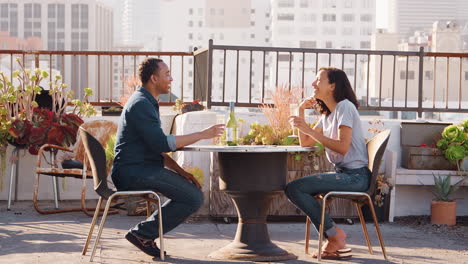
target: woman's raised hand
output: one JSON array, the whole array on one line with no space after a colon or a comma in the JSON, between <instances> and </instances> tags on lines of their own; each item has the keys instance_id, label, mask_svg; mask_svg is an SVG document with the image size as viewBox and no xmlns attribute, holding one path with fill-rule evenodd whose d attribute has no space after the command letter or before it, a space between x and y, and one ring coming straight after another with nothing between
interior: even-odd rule
<instances>
[{"instance_id":1,"label":"woman's raised hand","mask_svg":"<svg viewBox=\"0 0 468 264\"><path fill-rule=\"evenodd\" d=\"M310 108L312 108L317 103L315 98L313 97L309 97L307 98L306 98L301 102L299 106L300 110L304 110Z\"/></svg>"}]
</instances>

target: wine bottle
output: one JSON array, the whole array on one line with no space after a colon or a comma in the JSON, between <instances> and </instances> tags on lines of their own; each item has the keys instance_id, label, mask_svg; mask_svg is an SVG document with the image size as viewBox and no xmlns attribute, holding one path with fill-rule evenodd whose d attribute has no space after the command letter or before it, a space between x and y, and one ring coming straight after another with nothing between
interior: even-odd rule
<instances>
[{"instance_id":1,"label":"wine bottle","mask_svg":"<svg viewBox=\"0 0 468 264\"><path fill-rule=\"evenodd\" d=\"M237 126L238 128L237 121L235 115L235 113L234 102L230 102L230 113L227 121L226 128L227 131L226 140L227 145L232 146L236 146L237 144Z\"/></svg>"}]
</instances>

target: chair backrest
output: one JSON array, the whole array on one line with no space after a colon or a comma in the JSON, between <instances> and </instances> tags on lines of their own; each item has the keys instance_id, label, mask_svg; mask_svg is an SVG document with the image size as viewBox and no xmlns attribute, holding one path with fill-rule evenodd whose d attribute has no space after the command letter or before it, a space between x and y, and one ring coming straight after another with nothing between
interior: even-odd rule
<instances>
[{"instance_id":1,"label":"chair backrest","mask_svg":"<svg viewBox=\"0 0 468 264\"><path fill-rule=\"evenodd\" d=\"M100 142L82 127L79 128L80 135L85 151L85 153L90 164L91 169L93 177L94 187L95 191L102 197L107 199L111 195L115 193L108 187L107 182L106 159L104 150Z\"/></svg>"},{"instance_id":2,"label":"chair backrest","mask_svg":"<svg viewBox=\"0 0 468 264\"><path fill-rule=\"evenodd\" d=\"M82 127L93 136L100 142L102 146L106 146L106 142L107 143L111 135L115 134L117 130L117 124L111 121L107 120L95 120L84 123L81 127ZM74 151L75 155L74 159L83 162L84 160L85 152L83 144L81 142L81 137L79 136L76 143ZM88 169L90 166L89 162L86 163ZM110 168L107 168L108 173L110 170Z\"/></svg>"},{"instance_id":3,"label":"chair backrest","mask_svg":"<svg viewBox=\"0 0 468 264\"><path fill-rule=\"evenodd\" d=\"M369 188L367 192L370 196L375 192L376 186L377 177L383 156L390 136L390 130L387 129L379 133L375 136L367 143L368 159L368 169L372 172L372 176Z\"/></svg>"}]
</instances>

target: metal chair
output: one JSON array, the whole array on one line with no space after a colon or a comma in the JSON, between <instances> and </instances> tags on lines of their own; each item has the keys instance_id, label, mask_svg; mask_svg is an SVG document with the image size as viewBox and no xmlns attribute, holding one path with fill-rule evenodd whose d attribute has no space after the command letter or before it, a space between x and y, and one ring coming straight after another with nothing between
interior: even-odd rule
<instances>
[{"instance_id":1,"label":"metal chair","mask_svg":"<svg viewBox=\"0 0 468 264\"><path fill-rule=\"evenodd\" d=\"M59 146L50 144L46 144L41 147L38 153L33 198L33 204L36 211L42 214L62 213L63 212L82 211L89 216L93 216L92 211L96 208L87 208L85 196L86 190L86 179L92 179L92 175L85 157L83 147L80 140L79 136L74 150ZM69 208L59 209L58 203L59 197L57 179L57 177L82 179L81 198L81 208ZM38 202L39 183L40 175L53 176L53 186L55 205L55 209L45 210L40 208ZM110 135L117 131L117 126L114 122L105 120L95 120L93 121L87 122L82 125L84 127L90 132L97 137L102 144L106 143ZM69 166L65 167L65 161L62 165L63 168L59 168L55 158L59 150L61 151L74 153L73 166ZM46 149L49 149L50 156L48 160L44 154ZM50 167L44 167L42 163L43 159L52 166Z\"/></svg>"},{"instance_id":2,"label":"metal chair","mask_svg":"<svg viewBox=\"0 0 468 264\"><path fill-rule=\"evenodd\" d=\"M106 161L104 149L97 139L95 138L82 127L80 127L79 131L85 150L86 155L89 161L92 173L94 184L94 188L100 197L98 201L87 239L81 254L85 256L99 215L99 210L101 206L103 199L107 199L107 201L100 225L99 226L98 233L95 239L90 259L92 263L95 253L109 210L111 203L116 197L123 196L143 196L147 202L147 215L151 215L150 202L154 202L158 204L159 215L159 225L161 260L164 260L164 248L162 222L162 215L160 198L157 193L151 190L133 191L115 191L109 188L107 184ZM146 197L153 194L153 198Z\"/></svg>"},{"instance_id":3,"label":"metal chair","mask_svg":"<svg viewBox=\"0 0 468 264\"><path fill-rule=\"evenodd\" d=\"M322 205L321 222L319 230L318 261L321 261L321 251L323 239L325 212L328 198L337 197L350 200L353 202L358 213L359 218L364 234L370 255L373 254L372 246L370 241L365 222L362 212L361 207L367 204L370 209L384 258L387 260L386 252L383 240L376 215L374 209L371 197L374 193L376 186L377 177L380 166L390 134L390 130L384 130L371 139L367 144L368 156L369 162L368 166L372 174L369 189L365 192L353 192L333 191L323 194L323 198L319 197L315 197L322 200ZM308 254L310 234L310 227L311 221L309 217L306 217L305 253Z\"/></svg>"}]
</instances>

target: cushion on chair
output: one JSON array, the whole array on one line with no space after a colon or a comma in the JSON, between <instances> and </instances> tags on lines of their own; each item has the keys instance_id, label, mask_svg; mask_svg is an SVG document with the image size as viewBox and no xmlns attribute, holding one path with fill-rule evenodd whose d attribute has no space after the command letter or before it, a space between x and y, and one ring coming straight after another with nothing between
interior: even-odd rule
<instances>
[{"instance_id":1,"label":"cushion on chair","mask_svg":"<svg viewBox=\"0 0 468 264\"><path fill-rule=\"evenodd\" d=\"M75 160L64 160L61 164L63 169L83 169L83 163L81 161Z\"/></svg>"},{"instance_id":2,"label":"cushion on chair","mask_svg":"<svg viewBox=\"0 0 468 264\"><path fill-rule=\"evenodd\" d=\"M51 168L37 168L35 173L40 174L47 175L59 177L67 177L82 178L82 173L83 173L81 169L71 169ZM92 178L92 173L91 171L87 171L87 178Z\"/></svg>"}]
</instances>

